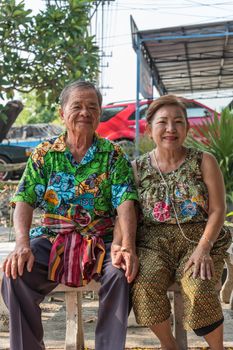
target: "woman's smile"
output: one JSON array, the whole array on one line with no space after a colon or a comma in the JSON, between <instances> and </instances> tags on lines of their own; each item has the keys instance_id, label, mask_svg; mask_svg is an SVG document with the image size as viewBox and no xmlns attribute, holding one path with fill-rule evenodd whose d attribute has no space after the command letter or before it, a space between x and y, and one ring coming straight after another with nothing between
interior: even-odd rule
<instances>
[{"instance_id":1,"label":"woman's smile","mask_svg":"<svg viewBox=\"0 0 233 350\"><path fill-rule=\"evenodd\" d=\"M176 136L165 136L162 138L168 141L174 141L178 139L178 137Z\"/></svg>"}]
</instances>

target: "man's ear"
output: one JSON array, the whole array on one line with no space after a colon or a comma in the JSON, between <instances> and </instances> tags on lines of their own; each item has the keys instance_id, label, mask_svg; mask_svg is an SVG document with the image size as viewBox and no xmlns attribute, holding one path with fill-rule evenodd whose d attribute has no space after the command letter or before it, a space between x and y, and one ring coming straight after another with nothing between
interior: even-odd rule
<instances>
[{"instance_id":1,"label":"man's ear","mask_svg":"<svg viewBox=\"0 0 233 350\"><path fill-rule=\"evenodd\" d=\"M61 119L62 119L63 121L64 117L63 111L61 107L58 108L58 112L59 114Z\"/></svg>"}]
</instances>

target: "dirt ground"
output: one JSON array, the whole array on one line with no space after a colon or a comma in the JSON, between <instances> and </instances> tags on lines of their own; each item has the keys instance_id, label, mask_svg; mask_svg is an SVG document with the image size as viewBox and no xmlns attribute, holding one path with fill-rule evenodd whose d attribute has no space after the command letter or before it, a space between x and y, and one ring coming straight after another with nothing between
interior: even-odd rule
<instances>
[{"instance_id":1,"label":"dirt ground","mask_svg":"<svg viewBox=\"0 0 233 350\"><path fill-rule=\"evenodd\" d=\"M52 349L55 345L59 348L63 348L64 344L65 330L65 315L64 294L58 293L54 295L55 300L47 299L43 306L43 318L45 333L45 338L47 349ZM130 313L127 335L126 347L131 349L134 348L154 349L159 347L159 343L150 330L145 327L137 326L133 312ZM86 297L91 297L91 293L83 299L83 316L84 324L85 344L89 349L94 349L94 331L96 323L98 307L98 300L89 299ZM228 306L224 303L225 331L224 337L225 345L233 348L233 311L229 310ZM188 332L188 343L190 348L205 348L206 344L202 339L196 336L193 332Z\"/></svg>"},{"instance_id":2,"label":"dirt ground","mask_svg":"<svg viewBox=\"0 0 233 350\"><path fill-rule=\"evenodd\" d=\"M64 293L56 293L46 298L42 305L42 316L44 328L46 349L51 350L60 349L64 349L65 329L65 310ZM127 334L126 349L159 349L159 343L148 328L137 326L133 313L130 313L129 322ZM96 323L98 306L98 300L92 299L93 295L90 293L83 298L83 316L84 324L85 344L88 349L94 349L94 331ZM224 333L225 346L229 349L233 349L233 311L225 304L223 303L225 320L225 335ZM191 332L188 335L188 343L190 349L207 349L204 341ZM0 349L3 350L9 349L9 332L0 332Z\"/></svg>"},{"instance_id":3,"label":"dirt ground","mask_svg":"<svg viewBox=\"0 0 233 350\"><path fill-rule=\"evenodd\" d=\"M56 350L64 348L65 330L65 310L64 293L56 293L47 297L42 304L42 316L45 334L44 337L47 350L51 349ZM159 343L149 329L137 325L132 311L129 318L126 346L127 349L148 349L159 349ZM98 307L98 300L94 299L92 294L90 293L83 298L83 316L84 324L85 344L88 349L94 349L94 332L96 323ZM225 323L225 328L224 339L227 349L233 349L233 311L229 309L229 305L223 304ZM188 332L188 342L190 349L207 349L206 344L202 339L197 337L193 332ZM9 332L0 332L0 350L9 350Z\"/></svg>"}]
</instances>

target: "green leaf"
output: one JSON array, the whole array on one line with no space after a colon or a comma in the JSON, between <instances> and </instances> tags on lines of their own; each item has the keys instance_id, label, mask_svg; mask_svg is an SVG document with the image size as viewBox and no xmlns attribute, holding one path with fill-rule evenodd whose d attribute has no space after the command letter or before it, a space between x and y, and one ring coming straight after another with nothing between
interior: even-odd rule
<instances>
[{"instance_id":1,"label":"green leaf","mask_svg":"<svg viewBox=\"0 0 233 350\"><path fill-rule=\"evenodd\" d=\"M189 135L186 142L188 146L196 148L200 150L212 153L216 158L222 171L226 188L227 195L227 199L233 202L233 196L230 194L233 193L233 136L233 112L226 108L222 110L220 118L219 118L217 113L215 113L214 118L204 121L193 133L193 135Z\"/></svg>"},{"instance_id":2,"label":"green leaf","mask_svg":"<svg viewBox=\"0 0 233 350\"><path fill-rule=\"evenodd\" d=\"M64 8L57 5L49 6L38 14L32 17L31 10L24 8L24 1L17 3L13 0L2 0L0 3L0 18L1 22L0 35L0 55L1 59L0 80L0 90L3 98L12 98L14 90L21 92L25 92L36 91L35 97L41 105L54 103L57 99L62 89L69 81L82 77L89 79L97 78L99 67L98 48L95 43L95 38L89 35L87 28L89 24L89 12L90 6L95 6L95 2L91 0L79 0L67 1Z\"/></svg>"}]
</instances>

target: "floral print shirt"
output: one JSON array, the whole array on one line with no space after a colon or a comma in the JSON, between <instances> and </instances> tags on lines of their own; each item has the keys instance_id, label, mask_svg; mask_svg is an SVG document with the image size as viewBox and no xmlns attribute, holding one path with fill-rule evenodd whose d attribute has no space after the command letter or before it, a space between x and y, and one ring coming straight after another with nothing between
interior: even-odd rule
<instances>
[{"instance_id":1,"label":"floral print shirt","mask_svg":"<svg viewBox=\"0 0 233 350\"><path fill-rule=\"evenodd\" d=\"M14 206L16 202L26 202L35 208L38 207L42 209L44 213L63 216L75 221L85 230L100 218L110 219L115 217L117 207L126 200L138 200L137 192L134 184L132 168L128 159L121 150L120 147L107 140L95 135L93 143L82 160L78 163L74 158L65 142L65 132L58 137L45 141L36 148L29 159L25 170L16 192L10 203ZM45 226L39 226L31 229L30 237L34 237L45 235L51 238L57 236L51 229ZM110 242L112 239L113 225L106 231L107 235L103 237L105 242Z\"/></svg>"},{"instance_id":2,"label":"floral print shirt","mask_svg":"<svg viewBox=\"0 0 233 350\"><path fill-rule=\"evenodd\" d=\"M188 149L185 160L178 169L168 173L162 173L167 185L164 184L158 171L152 167L149 152L136 159L136 163L139 181L138 189L143 217L143 222L149 224L167 223L168 224L177 224L172 202L173 203L180 223L191 222L199 222L206 221L208 217L208 190L202 178L201 168L202 152L192 149Z\"/></svg>"}]
</instances>

